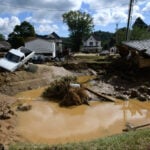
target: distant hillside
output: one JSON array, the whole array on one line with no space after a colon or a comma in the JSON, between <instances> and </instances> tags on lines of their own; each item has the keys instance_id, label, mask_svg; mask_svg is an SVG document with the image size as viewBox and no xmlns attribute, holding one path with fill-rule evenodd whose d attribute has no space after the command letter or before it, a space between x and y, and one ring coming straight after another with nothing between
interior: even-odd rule
<instances>
[{"instance_id":1,"label":"distant hillside","mask_svg":"<svg viewBox=\"0 0 150 150\"><path fill-rule=\"evenodd\" d=\"M100 37L101 41L101 42L103 49L107 49L111 47L112 45L113 47L115 43L114 34L114 33L102 31L98 30L100 31L96 31L93 33Z\"/></svg>"},{"instance_id":2,"label":"distant hillside","mask_svg":"<svg viewBox=\"0 0 150 150\"><path fill-rule=\"evenodd\" d=\"M98 30L100 31L95 31L94 34L97 34L95 35L100 36L101 40L102 41L106 41L111 39L112 37L113 39L114 33L102 31Z\"/></svg>"}]
</instances>

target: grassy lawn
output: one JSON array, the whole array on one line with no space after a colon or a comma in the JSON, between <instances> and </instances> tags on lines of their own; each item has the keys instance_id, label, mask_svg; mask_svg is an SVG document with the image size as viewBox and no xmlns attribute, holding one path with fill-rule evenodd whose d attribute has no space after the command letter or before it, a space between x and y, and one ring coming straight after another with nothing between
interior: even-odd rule
<instances>
[{"instance_id":1,"label":"grassy lawn","mask_svg":"<svg viewBox=\"0 0 150 150\"><path fill-rule=\"evenodd\" d=\"M143 129L141 130L133 131L126 133L121 134L113 136L95 140L91 141L76 143L70 143L62 145L55 145L51 146L45 145L24 144L20 143L20 144L11 145L9 149L12 150L150 150L150 129Z\"/></svg>"},{"instance_id":2,"label":"grassy lawn","mask_svg":"<svg viewBox=\"0 0 150 150\"><path fill-rule=\"evenodd\" d=\"M80 55L82 56L78 55L80 56L75 56L76 60L80 61L91 62L103 61L106 60L107 56L103 56L93 55Z\"/></svg>"}]
</instances>

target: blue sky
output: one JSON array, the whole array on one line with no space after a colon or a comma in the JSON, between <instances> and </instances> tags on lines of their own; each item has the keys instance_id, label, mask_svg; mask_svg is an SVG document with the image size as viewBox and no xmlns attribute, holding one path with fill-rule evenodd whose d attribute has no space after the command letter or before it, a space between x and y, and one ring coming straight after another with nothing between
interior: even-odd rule
<instances>
[{"instance_id":1,"label":"blue sky","mask_svg":"<svg viewBox=\"0 0 150 150\"><path fill-rule=\"evenodd\" d=\"M68 36L68 30L67 25L62 22L62 14L71 10L79 10L84 11L88 13L93 17L94 25L95 25L94 29L95 31L100 30L105 31L114 32L116 28L117 23L119 28L126 26L127 22L128 11L129 1L131 0L73 0L37 0L39 1L31 0L0 0L0 33L6 36L13 31L15 25L19 25L24 20L28 21L34 26L36 33L41 34L49 34L54 31L60 36ZM150 25L150 0L135 0L133 8L131 25L133 24L136 18L141 17L146 24Z\"/></svg>"}]
</instances>

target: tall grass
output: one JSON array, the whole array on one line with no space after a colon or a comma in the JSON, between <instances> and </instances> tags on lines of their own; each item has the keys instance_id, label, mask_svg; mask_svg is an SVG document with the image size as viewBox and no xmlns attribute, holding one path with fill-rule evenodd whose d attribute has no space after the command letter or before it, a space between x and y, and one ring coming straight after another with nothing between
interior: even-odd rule
<instances>
[{"instance_id":1,"label":"tall grass","mask_svg":"<svg viewBox=\"0 0 150 150\"><path fill-rule=\"evenodd\" d=\"M104 138L91 141L74 143L70 143L62 145L62 144L47 146L49 145L44 145L26 144L20 143L22 144L15 144L10 146L10 150L150 150L150 129L141 129L143 130L132 131L128 133L125 133Z\"/></svg>"}]
</instances>

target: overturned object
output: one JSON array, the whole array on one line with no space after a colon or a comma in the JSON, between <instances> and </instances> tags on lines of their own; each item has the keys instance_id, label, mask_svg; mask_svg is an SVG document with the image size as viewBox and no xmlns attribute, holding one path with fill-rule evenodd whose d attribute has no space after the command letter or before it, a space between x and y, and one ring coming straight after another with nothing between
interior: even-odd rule
<instances>
[{"instance_id":1,"label":"overturned object","mask_svg":"<svg viewBox=\"0 0 150 150\"><path fill-rule=\"evenodd\" d=\"M0 67L7 70L11 72L13 72L29 61L33 56L35 52L29 50L23 47L21 47L17 49L11 49L4 57L0 59Z\"/></svg>"}]
</instances>

